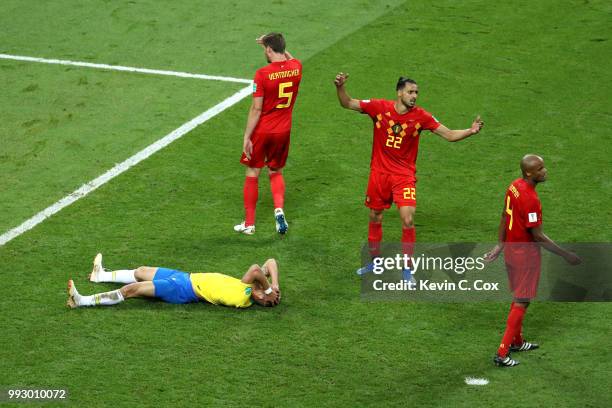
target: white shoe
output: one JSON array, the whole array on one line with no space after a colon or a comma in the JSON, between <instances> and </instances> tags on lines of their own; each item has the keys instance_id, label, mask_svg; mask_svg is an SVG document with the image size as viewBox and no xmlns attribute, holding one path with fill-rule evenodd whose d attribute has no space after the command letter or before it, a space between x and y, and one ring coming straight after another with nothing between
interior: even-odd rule
<instances>
[{"instance_id":1,"label":"white shoe","mask_svg":"<svg viewBox=\"0 0 612 408\"><path fill-rule=\"evenodd\" d=\"M102 254L98 253L94 259L93 264L93 268L91 273L88 279L92 282L99 282L98 277L98 273L100 272L104 272L104 269L102 265Z\"/></svg>"},{"instance_id":2,"label":"white shoe","mask_svg":"<svg viewBox=\"0 0 612 408\"><path fill-rule=\"evenodd\" d=\"M253 235L255 232L255 227L254 225L250 226L245 226L245 222L241 222L243 223L234 226L234 231L248 235Z\"/></svg>"},{"instance_id":3,"label":"white shoe","mask_svg":"<svg viewBox=\"0 0 612 408\"><path fill-rule=\"evenodd\" d=\"M411 269L407 268L402 270L402 280L411 285L416 288L417 283L413 273Z\"/></svg>"},{"instance_id":4,"label":"white shoe","mask_svg":"<svg viewBox=\"0 0 612 408\"><path fill-rule=\"evenodd\" d=\"M288 224L287 222L282 208L276 208L274 211L274 215L276 223L276 230L279 234L283 235L287 233L288 228Z\"/></svg>"},{"instance_id":5,"label":"white shoe","mask_svg":"<svg viewBox=\"0 0 612 408\"><path fill-rule=\"evenodd\" d=\"M366 275L367 274L373 272L374 265L373 262L370 262L370 263L356 270L356 274L360 276Z\"/></svg>"},{"instance_id":6,"label":"white shoe","mask_svg":"<svg viewBox=\"0 0 612 408\"><path fill-rule=\"evenodd\" d=\"M67 289L68 295L67 306L70 308L75 308L79 307L78 300L80 296L74 284L73 280L69 280Z\"/></svg>"}]
</instances>

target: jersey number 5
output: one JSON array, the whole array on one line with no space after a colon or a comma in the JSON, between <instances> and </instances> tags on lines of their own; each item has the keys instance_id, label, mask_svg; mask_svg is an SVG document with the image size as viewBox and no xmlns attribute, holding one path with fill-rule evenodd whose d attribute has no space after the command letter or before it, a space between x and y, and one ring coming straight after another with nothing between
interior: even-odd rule
<instances>
[{"instance_id":1,"label":"jersey number 5","mask_svg":"<svg viewBox=\"0 0 612 408\"><path fill-rule=\"evenodd\" d=\"M510 207L510 196L507 196L506 199L506 207L505 212L510 216L509 225L509 230L512 230L513 222L513 212L511 208Z\"/></svg>"},{"instance_id":2,"label":"jersey number 5","mask_svg":"<svg viewBox=\"0 0 612 408\"><path fill-rule=\"evenodd\" d=\"M287 98L287 99L286 103L282 103L277 105L276 106L277 109L288 108L291 104L293 96L293 92L286 92L286 88L289 88L293 86L293 82L284 82L279 84L279 93L278 98Z\"/></svg>"}]
</instances>

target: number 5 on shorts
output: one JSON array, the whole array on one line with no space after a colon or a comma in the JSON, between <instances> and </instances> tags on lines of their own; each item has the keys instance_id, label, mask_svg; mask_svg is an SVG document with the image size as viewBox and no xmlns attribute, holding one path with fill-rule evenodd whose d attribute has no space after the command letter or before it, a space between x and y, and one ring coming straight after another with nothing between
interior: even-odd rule
<instances>
[{"instance_id":1,"label":"number 5 on shorts","mask_svg":"<svg viewBox=\"0 0 612 408\"><path fill-rule=\"evenodd\" d=\"M414 187L407 187L403 189L403 198L406 200L416 200L416 188Z\"/></svg>"}]
</instances>

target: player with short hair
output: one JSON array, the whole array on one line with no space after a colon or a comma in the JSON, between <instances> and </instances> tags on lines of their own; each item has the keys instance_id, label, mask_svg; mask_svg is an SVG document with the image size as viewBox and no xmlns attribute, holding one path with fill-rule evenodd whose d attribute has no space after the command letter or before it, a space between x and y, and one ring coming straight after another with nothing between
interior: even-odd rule
<instances>
[{"instance_id":1,"label":"player with short hair","mask_svg":"<svg viewBox=\"0 0 612 408\"><path fill-rule=\"evenodd\" d=\"M269 33L256 40L264 49L264 54L269 64L256 71L253 84L253 98L244 134L243 151L240 162L247 167L243 192L245 215L245 220L233 228L237 232L252 235L255 231L255 218L258 195L258 182L261 169L265 166L268 170L274 206L274 214L277 233L286 234L288 227L284 212L285 183L282 172L286 162L289 150L293 108L296 100L299 86L302 76L302 63L286 51L284 36L279 33Z\"/></svg>"},{"instance_id":2,"label":"player with short hair","mask_svg":"<svg viewBox=\"0 0 612 408\"><path fill-rule=\"evenodd\" d=\"M92 273L88 276L91 282L112 282L128 284L121 288L113 291L86 296L79 294L72 279L68 281L68 296L67 306L71 308L117 304L129 298L140 297L148 297L157 298L169 303L179 304L202 302L239 308L246 308L256 303L262 306L277 306L280 301L279 272L278 265L275 259L268 259L261 267L255 264L250 267L241 279L218 273L190 273L164 268L142 266L136 269L108 271L102 267L102 254L95 256Z\"/></svg>"},{"instance_id":3,"label":"player with short hair","mask_svg":"<svg viewBox=\"0 0 612 408\"><path fill-rule=\"evenodd\" d=\"M535 188L540 183L546 181L547 171L540 156L529 154L523 157L520 164L522 177L513 181L506 191L498 235L499 243L485 255L485 261L490 262L495 261L503 249L510 286L513 293L513 300L502 340L493 361L496 365L502 367L511 367L520 363L509 356L511 351L527 351L539 348L538 344L525 341L522 334L522 323L531 299L535 298L539 281L541 261L540 246L564 258L569 264L576 265L582 262L577 255L560 247L542 231L542 206Z\"/></svg>"},{"instance_id":4,"label":"player with short hair","mask_svg":"<svg viewBox=\"0 0 612 408\"><path fill-rule=\"evenodd\" d=\"M416 239L414 216L416 209L416 162L420 133L427 129L450 142L459 141L478 133L484 124L479 115L473 122L470 128L461 130L452 130L443 125L431 114L416 104L419 93L419 87L415 81L401 76L396 84L396 100L373 99L359 100L351 98L344 87L349 75L344 73L338 73L334 80L339 101L342 107L369 115L373 122L373 142L370 169L365 204L370 210L369 218L368 241L371 258L379 256L383 232L382 227L383 211L395 203L398 208L402 224L402 245L404 254L412 256ZM372 263L357 270L359 276L372 271ZM405 269L404 276L406 280L412 280L411 271Z\"/></svg>"}]
</instances>

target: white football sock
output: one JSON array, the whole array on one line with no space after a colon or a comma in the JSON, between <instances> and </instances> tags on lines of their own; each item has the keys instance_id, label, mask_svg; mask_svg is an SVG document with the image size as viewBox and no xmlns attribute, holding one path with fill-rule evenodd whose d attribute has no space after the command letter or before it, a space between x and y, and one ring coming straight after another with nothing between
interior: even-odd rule
<instances>
[{"instance_id":1,"label":"white football sock","mask_svg":"<svg viewBox=\"0 0 612 408\"><path fill-rule=\"evenodd\" d=\"M137 282L137 281L134 275L136 270L117 270L115 271L101 271L97 273L97 277L96 282L106 282L125 283L125 284Z\"/></svg>"},{"instance_id":2,"label":"white football sock","mask_svg":"<svg viewBox=\"0 0 612 408\"><path fill-rule=\"evenodd\" d=\"M82 306L113 305L124 301L124 297L119 289L113 291L96 294L88 296L85 296L78 294L74 297L77 305Z\"/></svg>"}]
</instances>

